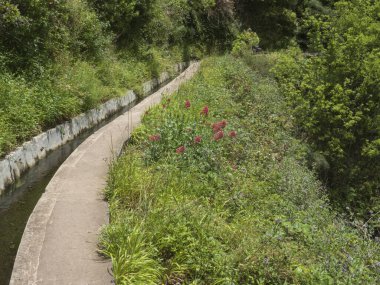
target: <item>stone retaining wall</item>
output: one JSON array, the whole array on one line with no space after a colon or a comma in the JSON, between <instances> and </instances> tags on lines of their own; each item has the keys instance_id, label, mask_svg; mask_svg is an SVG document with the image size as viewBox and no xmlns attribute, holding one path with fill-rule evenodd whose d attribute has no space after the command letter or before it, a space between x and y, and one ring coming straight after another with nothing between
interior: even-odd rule
<instances>
[{"instance_id":1,"label":"stone retaining wall","mask_svg":"<svg viewBox=\"0 0 380 285\"><path fill-rule=\"evenodd\" d=\"M93 127L111 115L115 113L136 100L137 96L134 91L129 90L125 96L119 98L115 98L110 100L96 108L77 116L70 120L36 136L31 140L25 143L9 154L4 159L0 161L0 194L4 191L5 187L13 183L17 179L28 169L34 166L37 162L45 157L48 152L58 148L74 138L82 132ZM147 95L164 83L170 79L170 72L164 72L157 78L143 83L143 96ZM185 69L189 65L186 63L178 63L173 68L173 72L177 74Z\"/></svg>"}]
</instances>

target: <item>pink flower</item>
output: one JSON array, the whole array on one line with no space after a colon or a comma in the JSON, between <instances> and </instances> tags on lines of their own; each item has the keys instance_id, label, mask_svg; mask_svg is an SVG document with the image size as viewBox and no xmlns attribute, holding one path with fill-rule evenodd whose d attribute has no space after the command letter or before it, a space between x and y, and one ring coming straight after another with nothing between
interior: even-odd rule
<instances>
[{"instance_id":1,"label":"pink flower","mask_svg":"<svg viewBox=\"0 0 380 285\"><path fill-rule=\"evenodd\" d=\"M234 138L237 136L237 132L234 130L229 132L229 137Z\"/></svg>"},{"instance_id":2,"label":"pink flower","mask_svg":"<svg viewBox=\"0 0 380 285\"><path fill-rule=\"evenodd\" d=\"M201 114L202 115L207 116L209 112L209 110L208 106L206 106L202 109Z\"/></svg>"},{"instance_id":3,"label":"pink flower","mask_svg":"<svg viewBox=\"0 0 380 285\"><path fill-rule=\"evenodd\" d=\"M181 146L177 148L176 151L177 154L180 154L184 153L185 149L186 150L185 146Z\"/></svg>"},{"instance_id":4,"label":"pink flower","mask_svg":"<svg viewBox=\"0 0 380 285\"><path fill-rule=\"evenodd\" d=\"M159 134L155 134L157 135L152 135L149 137L149 141L154 142L159 141L161 137Z\"/></svg>"},{"instance_id":5,"label":"pink flower","mask_svg":"<svg viewBox=\"0 0 380 285\"><path fill-rule=\"evenodd\" d=\"M198 144L199 143L202 141L202 137L201 136L197 136L194 138L194 142Z\"/></svg>"},{"instance_id":6,"label":"pink flower","mask_svg":"<svg viewBox=\"0 0 380 285\"><path fill-rule=\"evenodd\" d=\"M186 109L190 108L191 104L189 100L186 100L185 103L185 108L188 108Z\"/></svg>"},{"instance_id":7,"label":"pink flower","mask_svg":"<svg viewBox=\"0 0 380 285\"><path fill-rule=\"evenodd\" d=\"M218 131L216 134L215 132L214 139L216 141L218 141L224 137L224 132L222 130Z\"/></svg>"}]
</instances>

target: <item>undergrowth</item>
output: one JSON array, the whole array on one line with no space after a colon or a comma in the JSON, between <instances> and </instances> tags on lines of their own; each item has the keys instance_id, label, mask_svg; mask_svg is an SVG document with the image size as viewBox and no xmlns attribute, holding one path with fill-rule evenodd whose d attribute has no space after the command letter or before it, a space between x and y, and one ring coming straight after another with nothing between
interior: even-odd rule
<instances>
[{"instance_id":1,"label":"undergrowth","mask_svg":"<svg viewBox=\"0 0 380 285\"><path fill-rule=\"evenodd\" d=\"M252 59L250 66L265 65L259 73L231 56L204 59L200 73L171 97L165 98L161 104L147 112L140 127L134 132L125 152L112 166L105 195L109 202L111 223L104 230L101 240L101 252L112 259L114 276L117 284L376 284L380 281L380 245L371 240L358 230L352 229L331 209L323 189L313 173L307 168L305 160L307 148L292 136L293 120L274 82L268 75L265 58L261 55L259 64Z\"/></svg>"}]
</instances>

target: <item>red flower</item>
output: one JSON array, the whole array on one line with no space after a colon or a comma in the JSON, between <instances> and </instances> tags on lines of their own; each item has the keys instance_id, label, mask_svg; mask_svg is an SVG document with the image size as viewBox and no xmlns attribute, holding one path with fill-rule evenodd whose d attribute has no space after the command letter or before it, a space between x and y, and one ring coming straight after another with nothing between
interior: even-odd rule
<instances>
[{"instance_id":1,"label":"red flower","mask_svg":"<svg viewBox=\"0 0 380 285\"><path fill-rule=\"evenodd\" d=\"M162 105L163 109L164 109L168 106L165 104Z\"/></svg>"},{"instance_id":2,"label":"red flower","mask_svg":"<svg viewBox=\"0 0 380 285\"><path fill-rule=\"evenodd\" d=\"M224 128L226 127L227 123L227 122L228 121L225 120L212 124L212 128L214 133L216 133L220 131Z\"/></svg>"},{"instance_id":3,"label":"red flower","mask_svg":"<svg viewBox=\"0 0 380 285\"><path fill-rule=\"evenodd\" d=\"M189 100L186 100L185 103L185 108L188 108L186 109L190 108L191 104Z\"/></svg>"},{"instance_id":4,"label":"red flower","mask_svg":"<svg viewBox=\"0 0 380 285\"><path fill-rule=\"evenodd\" d=\"M202 109L201 114L202 115L207 116L209 112L209 110L208 106L206 106Z\"/></svg>"},{"instance_id":5,"label":"red flower","mask_svg":"<svg viewBox=\"0 0 380 285\"><path fill-rule=\"evenodd\" d=\"M224 136L224 132L221 130L217 132L214 136L214 140L217 141L223 138Z\"/></svg>"},{"instance_id":6,"label":"red flower","mask_svg":"<svg viewBox=\"0 0 380 285\"><path fill-rule=\"evenodd\" d=\"M161 137L159 134L155 134L157 135L151 135L149 138L150 141L153 142L159 141Z\"/></svg>"},{"instance_id":7,"label":"red flower","mask_svg":"<svg viewBox=\"0 0 380 285\"><path fill-rule=\"evenodd\" d=\"M184 153L185 149L186 150L185 146L181 146L177 148L176 151L177 154L180 154Z\"/></svg>"},{"instance_id":8,"label":"red flower","mask_svg":"<svg viewBox=\"0 0 380 285\"><path fill-rule=\"evenodd\" d=\"M221 130L222 130L222 124L221 122L217 122L217 123L212 124L213 132L215 133Z\"/></svg>"},{"instance_id":9,"label":"red flower","mask_svg":"<svg viewBox=\"0 0 380 285\"><path fill-rule=\"evenodd\" d=\"M171 101L171 99L169 98L167 98L167 103L170 103Z\"/></svg>"},{"instance_id":10,"label":"red flower","mask_svg":"<svg viewBox=\"0 0 380 285\"><path fill-rule=\"evenodd\" d=\"M213 125L212 123L212 128L214 133L216 133L221 130L220 124L218 123L214 123Z\"/></svg>"},{"instance_id":11,"label":"red flower","mask_svg":"<svg viewBox=\"0 0 380 285\"><path fill-rule=\"evenodd\" d=\"M197 136L194 138L194 142L196 143L200 143L202 141L202 137L201 136Z\"/></svg>"},{"instance_id":12,"label":"red flower","mask_svg":"<svg viewBox=\"0 0 380 285\"><path fill-rule=\"evenodd\" d=\"M230 131L229 133L229 137L234 138L237 136L237 132L233 130L234 131Z\"/></svg>"}]
</instances>

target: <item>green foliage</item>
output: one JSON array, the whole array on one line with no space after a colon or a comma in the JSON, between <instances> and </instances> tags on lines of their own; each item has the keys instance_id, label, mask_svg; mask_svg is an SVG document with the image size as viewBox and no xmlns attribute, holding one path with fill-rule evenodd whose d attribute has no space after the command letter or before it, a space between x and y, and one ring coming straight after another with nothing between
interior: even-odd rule
<instances>
[{"instance_id":1,"label":"green foliage","mask_svg":"<svg viewBox=\"0 0 380 285\"><path fill-rule=\"evenodd\" d=\"M224 50L230 45L235 33L235 21L231 4L223 1L205 0L192 1L180 0L165 1L161 0L128 1L122 0L105 1L89 0L45 1L23 0L0 0L0 80L2 84L0 92L0 118L1 124L0 157L15 146L46 128L96 106L110 98L121 95L127 86L141 93L141 83L149 78L158 76L161 71L170 68L173 63L202 57L205 53L214 50ZM114 40L118 46L112 45Z\"/></svg>"},{"instance_id":2,"label":"green foliage","mask_svg":"<svg viewBox=\"0 0 380 285\"><path fill-rule=\"evenodd\" d=\"M163 46L176 44L182 46L200 43L208 46L209 50L215 47L223 49L228 47L235 32L234 26L235 22L233 15L233 5L225 1L205 0L190 1L184 0L172 0L168 1L158 0L130 1L122 0L105 1L89 0L101 16L104 21L109 23L112 32L116 35L116 39L120 47L129 46L131 49L143 44Z\"/></svg>"},{"instance_id":3,"label":"green foliage","mask_svg":"<svg viewBox=\"0 0 380 285\"><path fill-rule=\"evenodd\" d=\"M88 0L93 5L104 22L108 23L112 31L116 36L116 40L121 44L128 44L128 42L138 42L141 38L142 35L139 34L142 30L145 24L149 22L152 16L151 12L153 4L156 0L114 0L110 1L94 0Z\"/></svg>"},{"instance_id":4,"label":"green foliage","mask_svg":"<svg viewBox=\"0 0 380 285\"><path fill-rule=\"evenodd\" d=\"M263 48L272 49L284 48L294 44L295 39L303 49L307 49L310 39L308 33L311 26L307 23L311 17L322 17L331 13L331 8L336 0L277 0L273 1L251 0L237 0L235 4L238 17L242 24L243 28L251 28L257 32L261 40Z\"/></svg>"},{"instance_id":5,"label":"green foliage","mask_svg":"<svg viewBox=\"0 0 380 285\"><path fill-rule=\"evenodd\" d=\"M249 27L256 31L260 37L262 46L266 48L283 48L289 45L291 40L295 37L298 23L296 12L296 6L298 1L292 0L278 0L272 1L250 0L238 0L236 4L238 14L242 21L243 27L247 28Z\"/></svg>"},{"instance_id":6,"label":"green foliage","mask_svg":"<svg viewBox=\"0 0 380 285\"><path fill-rule=\"evenodd\" d=\"M42 73L46 64L53 61L63 52L68 52L78 58L83 58L92 59L101 57L105 50L110 47L110 37L104 33L104 24L99 20L97 15L90 9L85 1L79 0L58 1L6 0L0 1L0 32L2 36L0 40L0 51L10 57L9 64L9 68L14 71L23 72L31 68L33 73Z\"/></svg>"},{"instance_id":7,"label":"green foliage","mask_svg":"<svg viewBox=\"0 0 380 285\"><path fill-rule=\"evenodd\" d=\"M380 157L378 152L380 133L379 115L380 111L380 56L380 42L379 37L380 25L378 19L380 5L377 1L356 0L354 1L339 1L331 17L309 18L311 45L320 54L305 59L298 51L291 52L277 63L276 73L284 93L293 109L300 132L311 143L313 150L324 156L329 166L327 179L333 201L341 204L344 208L351 207L349 211L362 217L371 211L376 212L380 211L379 190Z\"/></svg>"},{"instance_id":8,"label":"green foliage","mask_svg":"<svg viewBox=\"0 0 380 285\"><path fill-rule=\"evenodd\" d=\"M114 270L118 280L129 280L125 284L140 284L133 279L155 270L151 278L144 279L145 283L166 284L377 284L379 280L378 267L379 245L349 228L329 207L323 190L312 172L307 169L305 159L307 148L291 136L293 123L288 109L272 79L255 72L235 58L228 57L204 59L199 74L172 96L163 100L162 104L148 111L143 120L143 125L135 131L122 157L112 167L105 195L109 201L111 223L105 230L102 244L104 253L113 258ZM125 259L140 263L139 252L150 261L142 262L144 270L131 271L118 269ZM219 140L215 140L212 124L223 120L227 123L223 129L225 136ZM139 246L137 250L131 250L130 241L137 238ZM236 137L227 136L232 129L238 132ZM207 115L201 113L205 105L210 109ZM177 147L184 145L186 150L176 152ZM256 57L252 56L251 66L261 65L254 62ZM194 136L202 136L201 142L195 142ZM264 54L260 61L267 66L272 60L265 64Z\"/></svg>"},{"instance_id":9,"label":"green foliage","mask_svg":"<svg viewBox=\"0 0 380 285\"><path fill-rule=\"evenodd\" d=\"M256 33L251 31L250 29L247 30L239 34L238 35L236 39L234 40L231 53L236 56L240 56L247 52L252 52L252 48L256 46L258 46L260 40Z\"/></svg>"}]
</instances>

